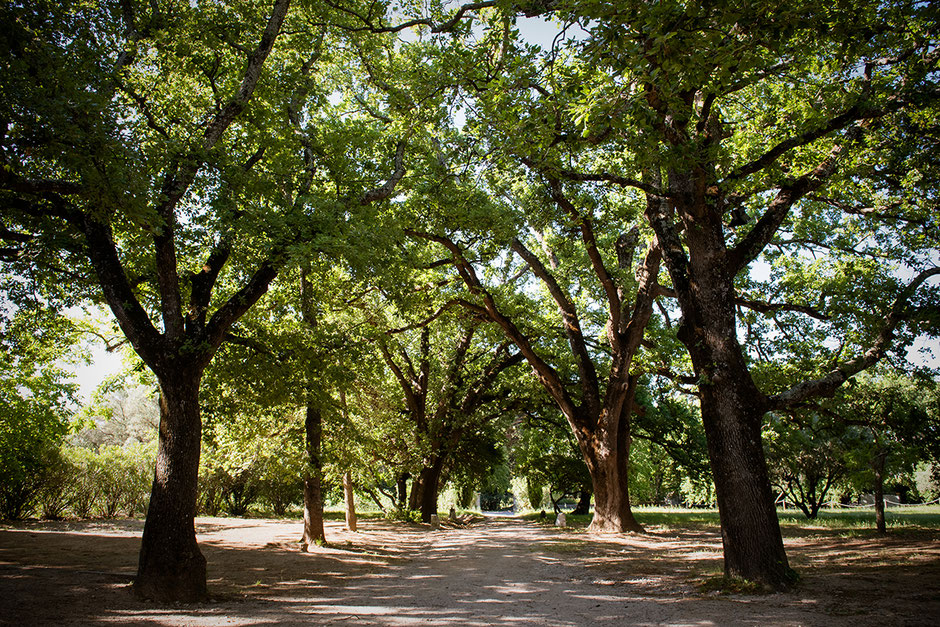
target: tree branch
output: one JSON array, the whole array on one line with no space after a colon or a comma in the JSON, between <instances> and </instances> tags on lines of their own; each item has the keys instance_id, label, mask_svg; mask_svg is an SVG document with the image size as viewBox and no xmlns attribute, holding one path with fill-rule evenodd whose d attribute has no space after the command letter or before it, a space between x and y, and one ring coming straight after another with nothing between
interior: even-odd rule
<instances>
[{"instance_id":1,"label":"tree branch","mask_svg":"<svg viewBox=\"0 0 940 627\"><path fill-rule=\"evenodd\" d=\"M557 178L549 176L548 178L551 196L555 201L579 226L584 244L593 269L605 292L608 302L608 313L612 330L619 330L621 315L621 299L616 285L605 265L596 244L596 238L593 228L591 216L582 216L571 202L565 195L560 182ZM619 337L615 332L611 337L611 342L615 351L619 349Z\"/></svg>"},{"instance_id":2,"label":"tree branch","mask_svg":"<svg viewBox=\"0 0 940 627\"><path fill-rule=\"evenodd\" d=\"M406 171L404 165L404 153L405 145L403 141L397 144L396 154L394 160L394 171L388 180L382 185L364 193L360 200L360 204L364 205L381 200L383 200L391 196L395 188L404 176Z\"/></svg>"},{"instance_id":3,"label":"tree branch","mask_svg":"<svg viewBox=\"0 0 940 627\"><path fill-rule=\"evenodd\" d=\"M860 355L831 369L826 375L817 379L803 382L781 393L768 398L769 410L777 410L787 408L814 397L830 397L848 379L878 362L889 348L895 332L899 324L908 318L907 306L910 299L919 287L932 277L940 275L940 268L934 268L921 272L906 286L895 300L889 313L885 316L882 330L875 339L870 348Z\"/></svg>"},{"instance_id":4,"label":"tree branch","mask_svg":"<svg viewBox=\"0 0 940 627\"><path fill-rule=\"evenodd\" d=\"M163 352L164 340L141 305L129 282L119 259L109 226L87 217L82 226L86 239L88 256L94 269L106 300L122 330L134 348L149 365L166 366L161 359Z\"/></svg>"},{"instance_id":5,"label":"tree branch","mask_svg":"<svg viewBox=\"0 0 940 627\"><path fill-rule=\"evenodd\" d=\"M733 276L755 259L771 240L794 204L804 196L822 186L835 171L838 160L845 147L841 142L832 147L828 157L814 169L800 177L788 185L782 187L757 223L737 245L727 253L729 274ZM849 136L849 142L854 141L854 137Z\"/></svg>"},{"instance_id":6,"label":"tree branch","mask_svg":"<svg viewBox=\"0 0 940 627\"><path fill-rule=\"evenodd\" d=\"M545 267L535 254L528 250L520 240L514 239L510 247L515 252L527 263L537 277L545 284L556 303L562 316L564 329L572 352L577 361L585 404L590 415L599 415L600 406L599 383L594 365L586 345L577 310L569 297L558 284L554 277Z\"/></svg>"},{"instance_id":7,"label":"tree branch","mask_svg":"<svg viewBox=\"0 0 940 627\"><path fill-rule=\"evenodd\" d=\"M454 260L454 265L470 292L480 298L484 304L480 305L467 301L460 301L466 308L485 316L500 326L509 339L517 346L535 372L540 381L555 401L572 426L580 432L585 433L594 426L585 423L575 403L568 393L560 376L554 369L537 354L527 336L507 317L501 312L491 294L484 288L471 264L467 261L460 247L449 238L412 229L404 229L407 235L441 244L451 252Z\"/></svg>"}]
</instances>

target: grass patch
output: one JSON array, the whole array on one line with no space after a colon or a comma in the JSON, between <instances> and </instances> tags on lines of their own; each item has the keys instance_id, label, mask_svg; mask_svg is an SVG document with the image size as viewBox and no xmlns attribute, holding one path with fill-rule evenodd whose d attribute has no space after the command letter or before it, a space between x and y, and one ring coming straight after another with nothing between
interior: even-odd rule
<instances>
[{"instance_id":1,"label":"grass patch","mask_svg":"<svg viewBox=\"0 0 940 627\"><path fill-rule=\"evenodd\" d=\"M694 527L710 527L719 525L719 517L717 509L702 509L655 507L646 506L634 508L634 514L640 525L650 526L683 527L687 528Z\"/></svg>"},{"instance_id":2,"label":"grass patch","mask_svg":"<svg viewBox=\"0 0 940 627\"><path fill-rule=\"evenodd\" d=\"M778 510L778 516L782 527L799 528L820 528L847 532L851 534L871 531L875 529L875 510L866 508L850 510L820 510L816 519L808 519L799 510ZM885 515L888 529L903 530L940 530L940 505L888 508Z\"/></svg>"},{"instance_id":3,"label":"grass patch","mask_svg":"<svg viewBox=\"0 0 940 627\"><path fill-rule=\"evenodd\" d=\"M700 592L707 594L714 593L725 595L733 594L746 595L760 595L767 594L774 591L772 589L759 583L732 577L727 577L723 575L715 575L705 579L697 586Z\"/></svg>"}]
</instances>

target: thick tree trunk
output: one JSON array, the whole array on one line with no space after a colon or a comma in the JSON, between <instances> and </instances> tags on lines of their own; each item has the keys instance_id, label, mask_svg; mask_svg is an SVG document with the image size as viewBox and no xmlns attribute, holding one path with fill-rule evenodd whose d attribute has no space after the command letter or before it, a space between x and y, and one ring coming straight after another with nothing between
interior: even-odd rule
<instances>
[{"instance_id":1,"label":"thick tree trunk","mask_svg":"<svg viewBox=\"0 0 940 627\"><path fill-rule=\"evenodd\" d=\"M140 597L162 602L201 602L207 597L206 578L206 561L198 547L194 528L197 494L197 484L201 439L201 421L198 397L200 373L175 372L172 377L160 377L160 403L161 413L155 475L140 551L138 572L133 585L135 593Z\"/></svg>"},{"instance_id":2,"label":"thick tree trunk","mask_svg":"<svg viewBox=\"0 0 940 627\"><path fill-rule=\"evenodd\" d=\"M598 428L592 439L580 444L592 479L594 500L594 514L589 530L598 533L644 532L643 528L633 516L629 493L629 457L632 440L630 433L630 416L635 385L633 381L613 431L608 431Z\"/></svg>"},{"instance_id":3,"label":"thick tree trunk","mask_svg":"<svg viewBox=\"0 0 940 627\"><path fill-rule=\"evenodd\" d=\"M665 257L683 315L677 336L688 351L698 383L701 411L715 486L721 524L726 576L745 579L781 590L792 585L794 574L787 562L762 445L760 430L767 400L753 382L737 337L734 278L737 269L729 266L720 211L713 210L703 196L702 171L694 175L672 172L669 179L672 192L687 202L678 209L684 223L688 258L683 252L668 212L651 205L648 215L664 245Z\"/></svg>"},{"instance_id":4,"label":"thick tree trunk","mask_svg":"<svg viewBox=\"0 0 940 627\"><path fill-rule=\"evenodd\" d=\"M595 457L589 465L593 485L594 503L594 514L589 531L601 533L643 532L643 528L634 518L630 504L628 485L628 471L626 460L614 454L601 457Z\"/></svg>"},{"instance_id":5,"label":"thick tree trunk","mask_svg":"<svg viewBox=\"0 0 940 627\"><path fill-rule=\"evenodd\" d=\"M725 575L765 584L776 589L786 588L793 583L793 573L789 567L783 543L760 437L760 414L743 415L730 409L738 404L739 398L729 406L723 403L717 407L703 398L702 411L714 479L722 533ZM722 392L717 390L702 397L722 396Z\"/></svg>"},{"instance_id":6,"label":"thick tree trunk","mask_svg":"<svg viewBox=\"0 0 940 627\"><path fill-rule=\"evenodd\" d=\"M351 474L347 471L343 476L343 483L345 499L345 512L346 528L350 531L357 532L357 518L355 506L355 498Z\"/></svg>"},{"instance_id":7,"label":"thick tree trunk","mask_svg":"<svg viewBox=\"0 0 940 627\"><path fill-rule=\"evenodd\" d=\"M730 329L700 329L690 335L687 327L680 332L680 338L688 347L696 373L702 382L699 386L701 410L715 486L722 532L725 576L757 582L780 590L793 584L794 574L789 567L782 539L760 433L764 410L761 404L763 397L753 383L734 335L733 314L732 309Z\"/></svg>"},{"instance_id":8,"label":"thick tree trunk","mask_svg":"<svg viewBox=\"0 0 940 627\"><path fill-rule=\"evenodd\" d=\"M443 457L438 457L433 461L431 465L423 468L421 472L420 481L422 488L420 496L420 509L423 522L430 522L431 516L438 513L438 509L439 485L444 463Z\"/></svg>"},{"instance_id":9,"label":"thick tree trunk","mask_svg":"<svg viewBox=\"0 0 940 627\"><path fill-rule=\"evenodd\" d=\"M323 503L321 483L322 479L322 462L320 458L322 434L322 418L319 409L313 404L312 399L308 399L305 420L305 441L307 457L307 473L304 479L304 529L302 541L305 550L311 545L321 545L325 543L325 536L323 514Z\"/></svg>"},{"instance_id":10,"label":"thick tree trunk","mask_svg":"<svg viewBox=\"0 0 940 627\"><path fill-rule=\"evenodd\" d=\"M622 419L616 437L603 440L587 451L585 455L592 480L594 499L594 514L590 527L591 532L604 533L643 532L643 528L636 520L632 512L629 494L629 453L631 441L628 422ZM616 439L616 442L606 442L610 439Z\"/></svg>"},{"instance_id":11,"label":"thick tree trunk","mask_svg":"<svg viewBox=\"0 0 940 627\"><path fill-rule=\"evenodd\" d=\"M874 473L874 501L876 524L876 530L878 534L883 535L887 534L885 515L884 490L884 470L887 454L879 446L876 450L872 465Z\"/></svg>"}]
</instances>

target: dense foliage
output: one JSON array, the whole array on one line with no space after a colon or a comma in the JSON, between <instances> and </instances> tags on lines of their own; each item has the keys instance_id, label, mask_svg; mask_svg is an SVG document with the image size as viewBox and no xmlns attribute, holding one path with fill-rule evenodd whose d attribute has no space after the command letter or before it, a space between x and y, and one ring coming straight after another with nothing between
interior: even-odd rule
<instances>
[{"instance_id":1,"label":"dense foliage","mask_svg":"<svg viewBox=\"0 0 940 627\"><path fill-rule=\"evenodd\" d=\"M149 508L135 590L144 597L177 602L205 599L205 566L191 523L196 512L243 514L262 503L278 516L303 503L309 541L323 540L309 521L347 483L381 509L432 516L448 483L461 502L477 488L501 505L512 490L534 507L593 501L596 532L640 531L630 501L718 505L728 574L783 588L792 582L774 505L775 489L813 516L835 493L874 491L938 457L936 371L907 357L915 342L940 336L938 268L938 8L929 3L685 2L566 0L486 0L461 6L439 1L59 1L4 3L0 39L0 246L4 354L0 358L0 515L111 515ZM62 367L80 341L63 310L106 305L146 375L149 410L129 407L133 389L115 387L80 415Z\"/></svg>"}]
</instances>

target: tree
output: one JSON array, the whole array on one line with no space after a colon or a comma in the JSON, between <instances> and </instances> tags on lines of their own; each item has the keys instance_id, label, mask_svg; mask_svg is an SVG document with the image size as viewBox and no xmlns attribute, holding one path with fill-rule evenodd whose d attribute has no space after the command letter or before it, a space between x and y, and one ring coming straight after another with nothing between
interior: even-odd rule
<instances>
[{"instance_id":1,"label":"tree","mask_svg":"<svg viewBox=\"0 0 940 627\"><path fill-rule=\"evenodd\" d=\"M426 63L439 70L439 75L463 88L468 109L479 128L466 142L454 137L451 127L437 132L431 144L425 167L435 175L425 186L416 186L410 202L414 223L405 233L443 245L452 257L452 264L474 297L462 300L471 311L494 322L518 348L570 423L592 476L595 501L594 531L615 532L641 529L630 511L627 472L630 438L629 419L635 386L631 384L631 363L639 348L654 305L661 253L655 240L650 241L636 281L628 280L639 235L621 227L624 220L638 215L618 201L615 211L602 211L586 198L570 197L556 172L536 166L531 169L540 177L523 190L511 189L515 174L474 160L475 146L498 154L503 135L514 135L520 129L512 122L524 114L525 106L510 102L512 92L546 89L533 77L544 73L553 61L530 71L516 56L521 50L511 25L513 14L538 15L555 9L557 2L508 3L499 10L487 12L501 3L490 1L459 6L448 19L436 19L442 8L432 3L426 17L421 5L402 8L406 17L414 9L422 16L389 24L390 11L346 12L357 29L375 32L397 32L412 28L428 38ZM549 355L529 330L523 329L524 314L506 309L508 303L477 272L473 264L491 264L501 255L517 256L548 293L547 298L559 309L560 327L568 342L566 351ZM594 292L585 311L572 292L579 287L568 268L559 269L554 245L567 240L572 229L580 235L583 250L564 261L581 267ZM593 352L589 342L599 318L610 351ZM519 191L529 197L527 203L501 203L493 200ZM472 34L467 16L482 23L483 35L474 46ZM594 221L619 222L612 233L597 230ZM616 253L619 268L613 265L611 250L620 235L625 237ZM477 172L489 178L484 190L471 181ZM527 225L521 215L534 209L538 217ZM527 288L516 279L510 280L523 294ZM480 250L465 250L470 242L480 245ZM509 279L520 268L515 268L500 278Z\"/></svg>"},{"instance_id":2,"label":"tree","mask_svg":"<svg viewBox=\"0 0 940 627\"><path fill-rule=\"evenodd\" d=\"M568 424L561 416L552 415L556 408L546 408L542 411L534 411L530 408L523 420L516 425L510 441L510 457L514 474L524 477L528 488L535 494L529 496L533 509L541 504L543 487L548 489L548 497L556 514L560 511L559 503L562 499L580 496L585 493L590 497L591 476Z\"/></svg>"},{"instance_id":3,"label":"tree","mask_svg":"<svg viewBox=\"0 0 940 627\"><path fill-rule=\"evenodd\" d=\"M860 377L841 390L827 405L840 422L857 430L857 445L849 454L856 477L873 488L877 530L881 535L886 533L884 486L887 477L898 472L912 472L918 461L940 458L940 391L936 382L930 379L916 380L895 374Z\"/></svg>"},{"instance_id":4,"label":"tree","mask_svg":"<svg viewBox=\"0 0 940 627\"><path fill-rule=\"evenodd\" d=\"M164 601L190 601L206 598L205 561L198 548L193 525L201 428L198 393L203 373L234 323L260 299L299 243L308 242L357 209L388 197L404 173L402 143L390 168L361 164L356 182L338 195L316 189L322 180L314 147L274 120L308 107L329 105L310 91L324 36L324 20L299 9L293 15L297 28L282 36L291 1L278 0L269 8L242 4L237 11L218 4L123 3L120 8L92 3L4 5L3 20L13 27L4 37L11 70L1 105L3 166L0 176L4 221L3 239L15 245L3 257L25 277L35 265L59 273L67 263L72 286L103 297L134 349L157 377L161 398L161 425L155 476L134 590L141 596ZM367 179L386 181L368 190Z\"/></svg>"},{"instance_id":5,"label":"tree","mask_svg":"<svg viewBox=\"0 0 940 627\"><path fill-rule=\"evenodd\" d=\"M772 485L778 489L787 499L796 504L808 519L815 519L832 490L836 488L849 472L849 457L856 435L844 424L824 417L814 412L801 412L793 425L782 417L772 416L763 432L763 436Z\"/></svg>"},{"instance_id":6,"label":"tree","mask_svg":"<svg viewBox=\"0 0 940 627\"><path fill-rule=\"evenodd\" d=\"M509 352L507 344L493 344L480 327L480 321L471 319L450 321L438 319L424 323L413 333L419 337L410 350L397 332L378 340L379 348L404 397L407 414L413 426L416 445L421 454L421 463L412 484L409 508L420 509L422 518L426 523L438 510L438 493L450 468L460 460L453 459L466 435L481 427L481 423L496 418L508 409L497 401L505 401L506 391L499 392L502 382L499 376L521 360L521 354ZM456 338L452 347L446 346Z\"/></svg>"},{"instance_id":7,"label":"tree","mask_svg":"<svg viewBox=\"0 0 940 627\"><path fill-rule=\"evenodd\" d=\"M934 167L917 157L925 146L936 147L936 12L926 6L891 2L824 10L807 3L763 2L743 9L734 4L573 2L558 7L561 19L588 32L552 55L551 85L516 84L515 98L529 106L510 108L517 120L509 133L499 135L500 147L516 161L557 179L566 197L603 187L646 195L645 217L654 234L681 315L678 336L692 360L721 518L726 574L783 589L793 580L784 551L760 439L763 415L832 393L850 377L879 361L893 346L903 350L936 292L922 289L940 272L928 250L936 245L934 176L913 180L903 172L910 165L931 173ZM750 311L779 324L787 343L796 327L803 342L790 342L786 360L765 350L774 335L746 335ZM814 268L831 270L823 296L798 283L821 274ZM758 259L777 265L766 282L750 272ZM790 376L775 378L755 362L764 361ZM799 269L787 283L782 256ZM825 338L840 338L837 351L826 347ZM901 260L912 270L905 280Z\"/></svg>"},{"instance_id":8,"label":"tree","mask_svg":"<svg viewBox=\"0 0 940 627\"><path fill-rule=\"evenodd\" d=\"M78 343L78 328L67 319L53 312L26 309L15 312L11 319L0 321L0 424L0 518L16 519L28 514L34 507L36 497L43 487L49 472L54 472L59 448L67 433L74 406L76 386L68 380L65 363L76 360L75 349Z\"/></svg>"}]
</instances>

